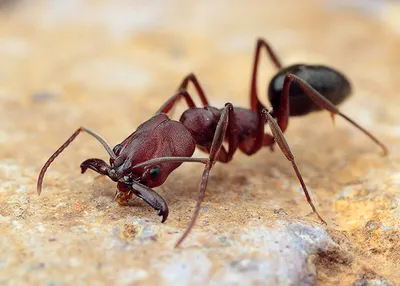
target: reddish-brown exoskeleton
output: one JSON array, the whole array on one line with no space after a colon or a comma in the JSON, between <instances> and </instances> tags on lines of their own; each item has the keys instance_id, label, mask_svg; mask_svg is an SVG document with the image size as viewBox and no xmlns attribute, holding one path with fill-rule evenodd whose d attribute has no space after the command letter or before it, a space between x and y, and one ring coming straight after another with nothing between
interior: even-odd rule
<instances>
[{"instance_id":1,"label":"reddish-brown exoskeleton","mask_svg":"<svg viewBox=\"0 0 400 286\"><path fill-rule=\"evenodd\" d=\"M312 111L324 109L330 112L332 116L339 115L354 125L382 147L383 153L387 153L387 148L371 134L340 112L333 103L340 104L350 93L350 84L342 74L326 66L294 65L283 69L276 55L264 40L258 39L253 68L250 98L251 109L235 107L228 103L221 109L211 107L195 75L191 74L184 78L178 90L157 112L152 118L142 124L121 143L112 148L104 139L92 131L81 126L50 158L43 167L39 175L37 189L40 195L45 172L54 159L83 131L95 137L104 147L110 156L109 164L100 159L88 159L80 165L83 174L88 168L117 182L117 196L121 204L125 204L133 195L140 197L156 210L164 222L168 215L168 207L163 198L152 189L163 184L171 172L177 168L184 162L196 162L205 164L199 191L199 197L191 220L186 230L175 246L179 246L193 228L205 194L210 170L217 161L225 163L231 161L237 149L248 155L252 155L265 146L272 147L275 142L291 163L309 204L322 223L325 223L314 206L291 151L283 135L287 127L289 116L303 115ZM269 89L269 96L273 109L269 112L258 99L256 82L260 50L265 47L270 57L280 71L271 82ZM182 115L179 121L172 120L166 115L182 97L189 107ZM186 90L190 81L194 84L203 106L198 108ZM208 158L192 158L196 146L210 155ZM267 122L273 135L264 133L264 126ZM228 143L227 151L223 145L224 140Z\"/></svg>"}]
</instances>

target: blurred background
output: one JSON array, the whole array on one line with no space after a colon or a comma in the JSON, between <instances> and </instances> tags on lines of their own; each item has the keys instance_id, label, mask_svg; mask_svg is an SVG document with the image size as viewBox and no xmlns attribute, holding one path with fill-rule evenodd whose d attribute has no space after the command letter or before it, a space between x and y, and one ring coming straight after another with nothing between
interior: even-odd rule
<instances>
[{"instance_id":1,"label":"blurred background","mask_svg":"<svg viewBox=\"0 0 400 286\"><path fill-rule=\"evenodd\" d=\"M80 279L84 285L206 285L261 284L300 285L303 277L310 277L309 284L332 285L368 285L363 283L400 283L399 207L400 163L400 100L398 86L400 79L400 2L371 0L196 1L70 0L0 0L0 228L0 285L70 285ZM280 152L271 153L268 148L251 157L240 154L228 165L216 164L202 212L187 251L174 252L171 247L185 227L194 205L202 166L182 165L159 191L169 204L171 213L167 224L162 226L153 211L137 200L130 207L121 207L112 202L116 184L96 178L92 172L80 176L79 164L85 159L93 157L108 158L97 142L82 134L52 166L46 175L42 197L37 196L35 186L39 170L49 156L81 125L101 133L113 146L120 142L146 120L173 94L183 77L192 71L197 75L212 105L220 108L228 101L238 106L248 107L251 70L256 39L261 37L269 42L285 65L297 63L325 64L339 70L348 76L353 85L353 95L339 108L387 143L391 153L388 159L379 156L379 149L361 133L338 118L334 127L325 112L292 119L285 134L321 213L328 221L327 232L316 233L347 250L345 257L319 256L307 267L308 256L320 251L299 242L300 252L284 252L266 242L261 252L260 239L270 233L266 226L279 230L283 223L295 223L302 219L307 226L314 220L290 166ZM269 81L277 71L263 53L258 81L260 99L269 106L266 91ZM186 107L182 103L173 113L176 120ZM282 230L283 236L293 234Z\"/></svg>"}]
</instances>

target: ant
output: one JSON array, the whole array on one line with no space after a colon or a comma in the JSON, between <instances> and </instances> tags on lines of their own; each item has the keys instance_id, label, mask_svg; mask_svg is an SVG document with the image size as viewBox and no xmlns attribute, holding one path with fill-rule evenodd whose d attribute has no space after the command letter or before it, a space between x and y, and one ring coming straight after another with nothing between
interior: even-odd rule
<instances>
[{"instance_id":1,"label":"ant","mask_svg":"<svg viewBox=\"0 0 400 286\"><path fill-rule=\"evenodd\" d=\"M329 111L333 120L335 115L339 115L366 134L383 149L383 155L387 154L387 148L375 137L337 109L335 105L340 103L351 94L351 86L346 77L334 69L324 66L298 64L283 68L277 56L265 40L258 38L254 59L251 84L250 101L251 109L235 107L229 102L221 109L210 106L206 96L195 75L190 74L184 78L177 92L165 102L152 118L142 124L122 142L113 148L101 136L86 128L80 127L72 135L48 160L42 168L38 178L37 191L40 196L45 172L57 156L82 132L88 133L100 142L110 156L109 164L102 160L93 158L85 160L80 166L82 174L88 169L107 176L118 184L115 198L123 206L134 194L142 199L157 211L163 222L167 219L169 212L167 204L163 198L152 189L163 184L169 175L184 162L193 162L205 164L199 189L199 194L193 215L185 231L175 245L176 248L183 242L194 226L200 210L200 206L204 198L210 171L216 162L229 163L238 149L249 156L254 154L264 147L272 147L276 143L291 164L301 185L307 200L313 211L322 223L326 223L315 208L288 144L283 134L288 125L289 116L298 116L322 109ZM259 101L256 83L260 52L264 47L278 71L269 85L269 97L272 107L271 112ZM178 101L183 98L189 107L181 116L179 121L172 120L166 115ZM198 108L187 91L189 81L194 85L203 106ZM196 147L209 154L208 158L192 158ZM264 132L264 127L267 122L273 135ZM224 141L228 143L227 150L223 145Z\"/></svg>"}]
</instances>

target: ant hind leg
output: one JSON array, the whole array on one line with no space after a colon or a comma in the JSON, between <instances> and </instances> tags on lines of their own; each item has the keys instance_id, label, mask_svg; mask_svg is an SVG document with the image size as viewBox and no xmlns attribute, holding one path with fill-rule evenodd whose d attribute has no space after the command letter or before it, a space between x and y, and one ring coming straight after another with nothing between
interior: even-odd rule
<instances>
[{"instance_id":1,"label":"ant hind leg","mask_svg":"<svg viewBox=\"0 0 400 286\"><path fill-rule=\"evenodd\" d=\"M377 138L368 131L362 127L357 123L346 115L340 112L338 108L322 95L308 83L299 77L291 73L287 73L285 77L283 88L282 102L283 102L282 106L278 112L278 121L280 127L282 123L281 124L279 120L284 121L285 118L288 117L289 111L289 98L291 83L295 82L310 99L320 108L326 110L330 112L333 120L335 115L339 115L366 135L373 141L382 148L382 153L384 157L388 154L388 150L386 146ZM282 112L281 116L279 114Z\"/></svg>"}]
</instances>

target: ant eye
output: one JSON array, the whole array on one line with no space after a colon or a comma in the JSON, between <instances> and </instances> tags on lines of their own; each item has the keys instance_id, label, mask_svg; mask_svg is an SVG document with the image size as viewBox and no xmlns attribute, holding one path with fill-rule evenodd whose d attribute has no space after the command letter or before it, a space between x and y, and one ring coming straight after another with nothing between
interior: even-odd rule
<instances>
[{"instance_id":1,"label":"ant eye","mask_svg":"<svg viewBox=\"0 0 400 286\"><path fill-rule=\"evenodd\" d=\"M158 166L154 166L156 167L152 167L150 170L150 176L152 180L153 178L153 180L158 178L160 175L160 167Z\"/></svg>"},{"instance_id":2,"label":"ant eye","mask_svg":"<svg viewBox=\"0 0 400 286\"><path fill-rule=\"evenodd\" d=\"M116 153L118 152L121 146L121 144L117 144L113 149L113 152Z\"/></svg>"}]
</instances>

